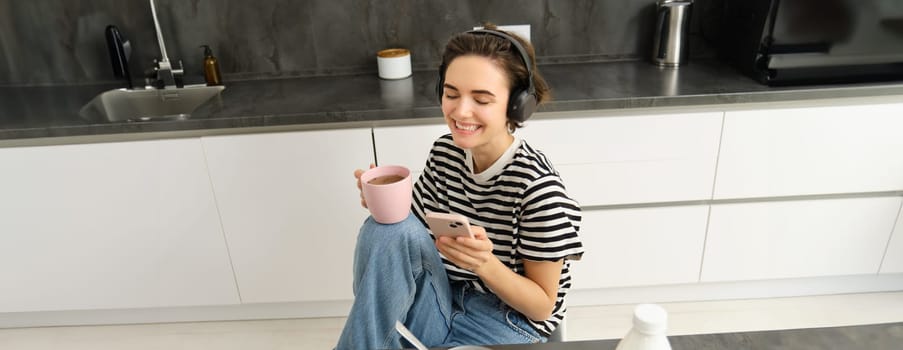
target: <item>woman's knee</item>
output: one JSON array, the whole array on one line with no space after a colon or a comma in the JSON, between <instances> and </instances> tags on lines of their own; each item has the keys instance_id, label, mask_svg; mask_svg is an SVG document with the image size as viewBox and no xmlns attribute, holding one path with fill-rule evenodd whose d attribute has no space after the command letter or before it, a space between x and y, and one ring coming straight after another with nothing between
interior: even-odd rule
<instances>
[{"instance_id":1,"label":"woman's knee","mask_svg":"<svg viewBox=\"0 0 903 350\"><path fill-rule=\"evenodd\" d=\"M392 245L411 241L418 242L424 240L432 241L427 230L419 220L411 213L406 219L400 222L392 224L383 224L376 222L371 216L364 222L360 230L358 240L358 244L373 245L382 245L387 244Z\"/></svg>"}]
</instances>

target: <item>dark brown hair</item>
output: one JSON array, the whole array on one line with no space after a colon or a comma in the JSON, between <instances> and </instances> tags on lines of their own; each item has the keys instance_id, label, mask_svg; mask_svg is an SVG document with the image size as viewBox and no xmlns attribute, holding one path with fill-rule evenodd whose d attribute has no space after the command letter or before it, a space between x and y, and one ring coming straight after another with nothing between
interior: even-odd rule
<instances>
[{"instance_id":1,"label":"dark brown hair","mask_svg":"<svg viewBox=\"0 0 903 350\"><path fill-rule=\"evenodd\" d=\"M523 58L516 47L507 39L492 35L477 34L465 32L457 34L450 39L445 48L440 69L441 77L444 81L445 68L455 59L461 56L472 55L486 57L493 61L507 75L509 82L509 90L513 93L517 88L526 89L529 84L529 75ZM516 34L499 30L494 24L486 23L483 28L506 34L516 39L527 52L526 60L532 69L533 83L537 105L550 100L550 89L538 70L535 61L535 50L531 44ZM508 130L514 130L522 126L519 122L508 117Z\"/></svg>"}]
</instances>

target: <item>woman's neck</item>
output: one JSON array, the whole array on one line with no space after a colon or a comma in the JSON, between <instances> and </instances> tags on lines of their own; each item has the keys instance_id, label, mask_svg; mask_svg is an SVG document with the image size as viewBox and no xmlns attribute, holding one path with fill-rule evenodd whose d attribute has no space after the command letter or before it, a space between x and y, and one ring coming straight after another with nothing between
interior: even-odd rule
<instances>
[{"instance_id":1,"label":"woman's neck","mask_svg":"<svg viewBox=\"0 0 903 350\"><path fill-rule=\"evenodd\" d=\"M499 137L497 142L485 145L481 147L471 149L471 153L473 158L473 173L478 174L486 170L490 167L504 154L514 141L513 135L508 134L504 137Z\"/></svg>"}]
</instances>

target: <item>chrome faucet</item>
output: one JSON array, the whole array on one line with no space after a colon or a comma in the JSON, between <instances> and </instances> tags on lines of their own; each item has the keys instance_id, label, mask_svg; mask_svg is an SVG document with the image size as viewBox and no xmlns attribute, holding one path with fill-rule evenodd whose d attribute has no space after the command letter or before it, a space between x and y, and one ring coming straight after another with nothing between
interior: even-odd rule
<instances>
[{"instance_id":1,"label":"chrome faucet","mask_svg":"<svg viewBox=\"0 0 903 350\"><path fill-rule=\"evenodd\" d=\"M184 70L181 60L178 63L179 67L175 68L171 63L168 57L157 14L154 0L149 0L150 5L155 27L157 39L161 54L160 60L154 58L154 65L151 69L147 71L148 80L148 85L152 85L160 88L169 89L182 87L181 83Z\"/></svg>"}]
</instances>

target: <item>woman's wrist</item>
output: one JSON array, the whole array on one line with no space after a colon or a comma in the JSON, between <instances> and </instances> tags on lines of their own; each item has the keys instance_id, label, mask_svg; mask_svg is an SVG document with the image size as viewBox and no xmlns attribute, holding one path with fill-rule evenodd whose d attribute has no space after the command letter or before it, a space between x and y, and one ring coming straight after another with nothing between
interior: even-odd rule
<instances>
[{"instance_id":1,"label":"woman's wrist","mask_svg":"<svg viewBox=\"0 0 903 350\"><path fill-rule=\"evenodd\" d=\"M483 264L471 270L475 274L482 280L486 281L488 277L490 280L491 277L510 270L493 254L490 259Z\"/></svg>"}]
</instances>

